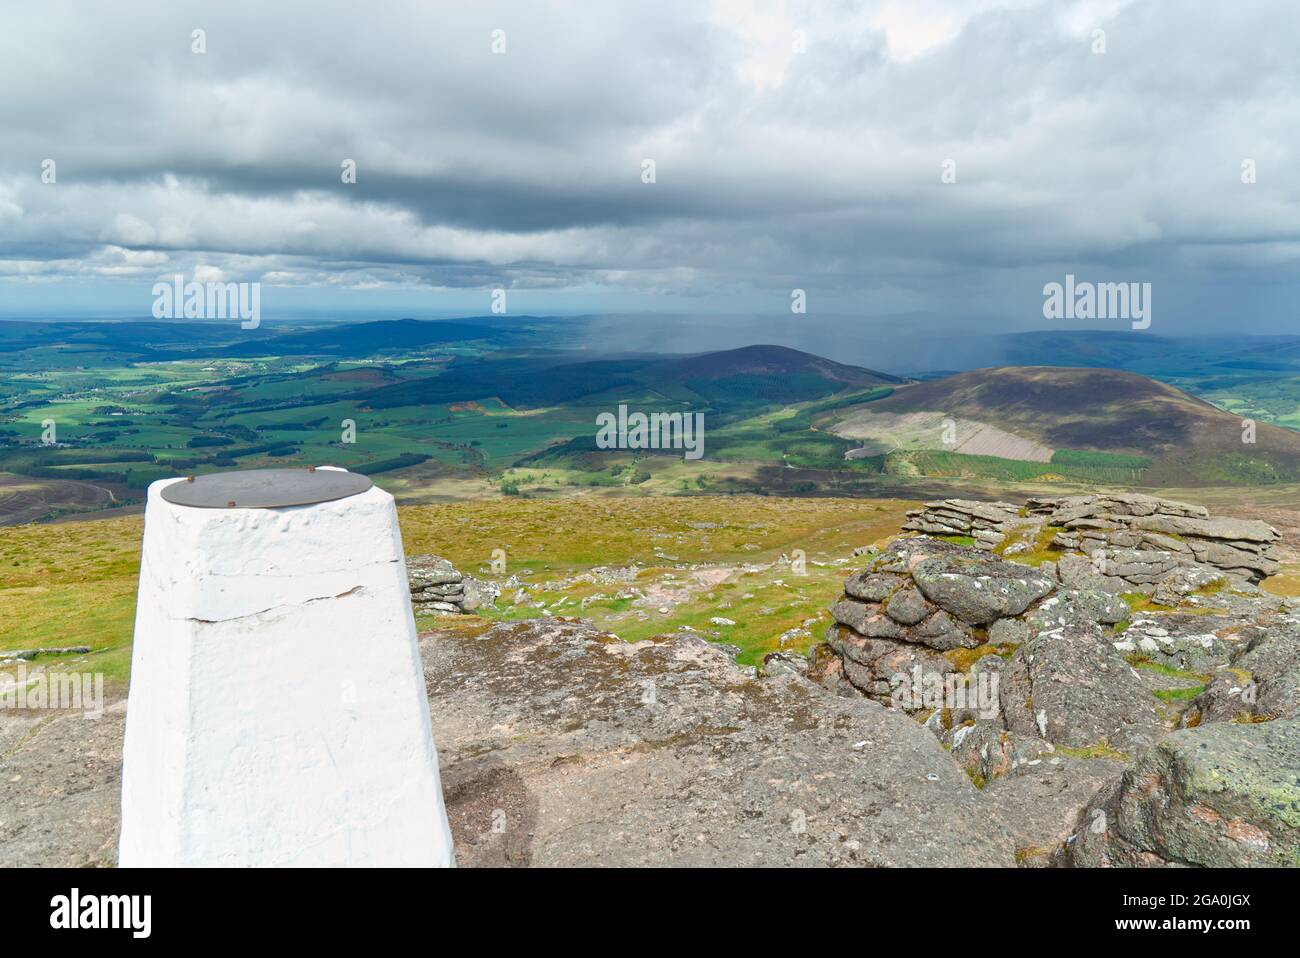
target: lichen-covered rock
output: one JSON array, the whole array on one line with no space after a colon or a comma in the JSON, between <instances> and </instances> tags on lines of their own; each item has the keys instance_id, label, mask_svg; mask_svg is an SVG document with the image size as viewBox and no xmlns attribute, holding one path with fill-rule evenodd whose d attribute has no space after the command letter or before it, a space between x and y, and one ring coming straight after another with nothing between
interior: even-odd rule
<instances>
[{"instance_id":1,"label":"lichen-covered rock","mask_svg":"<svg viewBox=\"0 0 1300 958\"><path fill-rule=\"evenodd\" d=\"M831 610L836 621L819 656L818 684L842 696L850 690L913 716L949 749L951 757L983 791L987 810L1014 835L1020 864L1045 865L1053 847L1070 833L1077 813L1095 789L1157 745L1177 726L1266 722L1296 716L1300 701L1300 604L1264 593L1226 570L1196 564L1193 549L1174 533L1130 527L1132 517L1161 514L1161 500L1137 497L1109 502L1116 516L1074 515L1064 533L1082 543L1080 553L1063 552L1056 563L1019 565L980 549L920 535L894 541L846 584L845 594ZM991 675L998 679L994 714L972 706L970 696ZM1068 507L1079 514L1096 508L1095 498L1083 497ZM1159 854L1143 852L1153 865L1164 861ZM1205 519L1188 506L1186 519ZM958 521L945 507L943 522Z\"/></svg>"},{"instance_id":2,"label":"lichen-covered rock","mask_svg":"<svg viewBox=\"0 0 1300 958\"><path fill-rule=\"evenodd\" d=\"M861 635L874 638L900 638L904 633L904 627L888 617L882 612L879 604L865 602L845 597L834 603L830 608L830 613L836 622L848 627Z\"/></svg>"},{"instance_id":3,"label":"lichen-covered rock","mask_svg":"<svg viewBox=\"0 0 1300 958\"><path fill-rule=\"evenodd\" d=\"M1227 588L1230 584L1228 575L1221 570L1200 566L1189 566L1176 569L1160 581L1153 595L1153 601L1174 607L1190 596L1199 595L1209 595Z\"/></svg>"},{"instance_id":4,"label":"lichen-covered rock","mask_svg":"<svg viewBox=\"0 0 1300 958\"><path fill-rule=\"evenodd\" d=\"M1109 593L1101 591L1072 589L1063 589L1044 600L1025 616L1026 623L1035 630L1041 631L1068 625L1087 624L1116 624L1129 617L1129 607L1124 601Z\"/></svg>"},{"instance_id":5,"label":"lichen-covered rock","mask_svg":"<svg viewBox=\"0 0 1300 958\"><path fill-rule=\"evenodd\" d=\"M1300 624L1290 620L1282 620L1268 626L1246 626L1232 635L1232 651L1227 665L1217 672L1179 719L1184 728L1225 721L1266 721L1300 715Z\"/></svg>"},{"instance_id":6,"label":"lichen-covered rock","mask_svg":"<svg viewBox=\"0 0 1300 958\"><path fill-rule=\"evenodd\" d=\"M1131 584L1117 577L1103 575L1093 557L1066 553L1059 558L1056 565L1058 578L1066 588L1105 592L1113 594L1121 594L1131 589Z\"/></svg>"},{"instance_id":7,"label":"lichen-covered rock","mask_svg":"<svg viewBox=\"0 0 1300 958\"><path fill-rule=\"evenodd\" d=\"M1035 497L1026 501L1026 510L1031 513L1048 515L1053 523L1062 524L1073 519L1108 515L1118 517L1153 515L1159 513L1203 518L1208 517L1208 511L1203 507L1136 493L1112 493L1057 497Z\"/></svg>"},{"instance_id":8,"label":"lichen-covered rock","mask_svg":"<svg viewBox=\"0 0 1300 958\"><path fill-rule=\"evenodd\" d=\"M977 782L984 783L1005 774L1010 770L1012 761L1010 736L999 722L981 722L975 721L947 731L939 737L950 747L950 754Z\"/></svg>"},{"instance_id":9,"label":"lichen-covered rock","mask_svg":"<svg viewBox=\"0 0 1300 958\"><path fill-rule=\"evenodd\" d=\"M1188 538L1215 539L1230 542L1236 540L1252 543L1268 544L1279 538L1277 531L1271 526L1259 520L1242 520L1230 518L1201 518L1155 514L1135 517L1130 524L1134 529L1147 529Z\"/></svg>"},{"instance_id":10,"label":"lichen-covered rock","mask_svg":"<svg viewBox=\"0 0 1300 958\"><path fill-rule=\"evenodd\" d=\"M898 539L884 552L875 557L868 568L849 577L845 584L845 594L829 608L836 623L868 638L894 640L922 645L941 651L978 646L984 639L949 609L928 599L916 578L918 570L928 561L960 563L976 555L982 569L1017 573L1021 578L1028 577L1050 582L1050 577L1019 567L968 548L925 537ZM990 585L989 593L1001 595L996 586ZM985 582L970 587L984 588Z\"/></svg>"},{"instance_id":11,"label":"lichen-covered rock","mask_svg":"<svg viewBox=\"0 0 1300 958\"><path fill-rule=\"evenodd\" d=\"M1154 709L1155 698L1131 666L1115 652L1098 625L1084 624L1067 626L1041 634L1016 650L1002 676L1003 711L1008 729L1023 735L1036 734L1057 746L1132 754L1156 742L1165 731Z\"/></svg>"},{"instance_id":12,"label":"lichen-covered rock","mask_svg":"<svg viewBox=\"0 0 1300 958\"><path fill-rule=\"evenodd\" d=\"M987 631L988 641L994 645L1010 645L1017 646L1026 642L1033 637L1035 631L1025 620L1018 618L1006 618L998 620L990 625Z\"/></svg>"},{"instance_id":13,"label":"lichen-covered rock","mask_svg":"<svg viewBox=\"0 0 1300 958\"><path fill-rule=\"evenodd\" d=\"M1055 584L1050 578L1026 566L976 554L964 556L947 556L922 559L912 571L913 580L925 598L965 623L972 625L986 625L1000 618L1021 614L1034 602L1052 591Z\"/></svg>"},{"instance_id":14,"label":"lichen-covered rock","mask_svg":"<svg viewBox=\"0 0 1300 958\"><path fill-rule=\"evenodd\" d=\"M1263 720L1300 715L1300 666L1258 680L1253 712L1256 719Z\"/></svg>"},{"instance_id":15,"label":"lichen-covered rock","mask_svg":"<svg viewBox=\"0 0 1300 958\"><path fill-rule=\"evenodd\" d=\"M1072 833L1078 820L1079 812L1099 790L1123 772L1124 764L1114 759L1098 758L1080 759L1041 749L1047 744L1038 741L1038 751L1017 744L1012 748L1021 753L1016 765L1005 774L989 779L980 796L991 817L1002 822L1016 844L1016 859L1019 867L1048 867L1053 853Z\"/></svg>"},{"instance_id":16,"label":"lichen-covered rock","mask_svg":"<svg viewBox=\"0 0 1300 958\"><path fill-rule=\"evenodd\" d=\"M1160 665L1187 672L1207 672L1227 664L1244 643L1241 633L1234 627L1239 624L1230 616L1199 615L1186 613L1171 612L1158 615L1135 615L1125 632L1112 642L1116 650L1125 655L1136 654Z\"/></svg>"},{"instance_id":17,"label":"lichen-covered rock","mask_svg":"<svg viewBox=\"0 0 1300 958\"><path fill-rule=\"evenodd\" d=\"M826 645L841 658L844 675L852 685L864 694L884 704L890 704L896 687L918 667L926 674L945 675L956 670L951 662L939 652L922 645L883 638L868 638L844 626L833 626L827 631ZM920 704L913 710L921 710Z\"/></svg>"},{"instance_id":18,"label":"lichen-covered rock","mask_svg":"<svg viewBox=\"0 0 1300 958\"><path fill-rule=\"evenodd\" d=\"M1253 548L1239 548L1231 544L1216 542L1210 542L1199 544L1194 542L1191 547L1196 561L1218 567L1233 575L1251 582L1257 582L1266 577L1277 574L1281 564L1271 555L1258 554Z\"/></svg>"},{"instance_id":19,"label":"lichen-covered rock","mask_svg":"<svg viewBox=\"0 0 1300 958\"><path fill-rule=\"evenodd\" d=\"M421 590L435 586L457 584L461 582L463 577L454 567L449 560L433 555L415 555L406 557L407 576L413 590Z\"/></svg>"},{"instance_id":20,"label":"lichen-covered rock","mask_svg":"<svg viewBox=\"0 0 1300 958\"><path fill-rule=\"evenodd\" d=\"M778 651L765 654L758 674L769 677L785 674L806 675L808 671L808 658L785 652Z\"/></svg>"},{"instance_id":21,"label":"lichen-covered rock","mask_svg":"<svg viewBox=\"0 0 1300 958\"><path fill-rule=\"evenodd\" d=\"M1210 681L1179 718L1180 727L1189 728L1211 723L1253 719L1259 688L1249 674L1236 670L1224 670L1212 676Z\"/></svg>"},{"instance_id":22,"label":"lichen-covered rock","mask_svg":"<svg viewBox=\"0 0 1300 958\"><path fill-rule=\"evenodd\" d=\"M867 602L882 602L907 581L905 576L892 573L876 573L862 572L849 577L845 582L844 591L850 597Z\"/></svg>"},{"instance_id":23,"label":"lichen-covered rock","mask_svg":"<svg viewBox=\"0 0 1300 958\"><path fill-rule=\"evenodd\" d=\"M1004 531L1006 527L1022 520L1019 508L1013 504L1004 502L984 502L954 498L926 503L924 509L910 511L903 529L936 534L974 534L984 531Z\"/></svg>"},{"instance_id":24,"label":"lichen-covered rock","mask_svg":"<svg viewBox=\"0 0 1300 958\"><path fill-rule=\"evenodd\" d=\"M1177 570L1184 561L1176 554L1164 551L1129 548L1113 549L1096 549L1092 556L1094 564L1103 575L1120 578L1137 585L1152 584L1159 582Z\"/></svg>"},{"instance_id":25,"label":"lichen-covered rock","mask_svg":"<svg viewBox=\"0 0 1300 958\"><path fill-rule=\"evenodd\" d=\"M950 746L950 754L977 783L987 784L1022 768L1033 767L1043 761L1049 761L1055 754L1055 747L1036 735L1026 735L1006 730L1000 722L972 721L940 733L940 739Z\"/></svg>"},{"instance_id":26,"label":"lichen-covered rock","mask_svg":"<svg viewBox=\"0 0 1300 958\"><path fill-rule=\"evenodd\" d=\"M1218 723L1176 732L1145 754L1113 784L1102 790L1082 812L1076 829L1058 853L1057 863L1075 866L1144 866L1185 865L1215 867L1270 866L1300 866L1300 718L1256 724Z\"/></svg>"},{"instance_id":27,"label":"lichen-covered rock","mask_svg":"<svg viewBox=\"0 0 1300 958\"><path fill-rule=\"evenodd\" d=\"M974 551L968 547L929 536L904 537L893 540L886 549L874 557L864 574L889 574L910 576L916 565L927 558L946 557L962 558L972 555Z\"/></svg>"},{"instance_id":28,"label":"lichen-covered rock","mask_svg":"<svg viewBox=\"0 0 1300 958\"><path fill-rule=\"evenodd\" d=\"M916 588L904 588L895 592L884 605L884 612L894 621L904 625L914 625L931 614L935 609Z\"/></svg>"},{"instance_id":29,"label":"lichen-covered rock","mask_svg":"<svg viewBox=\"0 0 1300 958\"><path fill-rule=\"evenodd\" d=\"M494 605L500 589L495 584L483 581L466 575L462 580L463 592L463 597L459 607L465 612L472 612L486 605Z\"/></svg>"},{"instance_id":30,"label":"lichen-covered rock","mask_svg":"<svg viewBox=\"0 0 1300 958\"><path fill-rule=\"evenodd\" d=\"M956 620L947 612L942 609L934 612L931 616L908 631L905 637L910 641L942 651L946 651L959 648L973 648L981 644L981 639L967 626Z\"/></svg>"}]
</instances>

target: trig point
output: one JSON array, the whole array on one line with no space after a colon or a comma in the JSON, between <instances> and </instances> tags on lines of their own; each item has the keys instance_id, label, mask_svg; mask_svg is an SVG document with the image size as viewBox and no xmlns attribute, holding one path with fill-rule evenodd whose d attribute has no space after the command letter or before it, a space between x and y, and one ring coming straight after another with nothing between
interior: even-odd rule
<instances>
[{"instance_id":1,"label":"trig point","mask_svg":"<svg viewBox=\"0 0 1300 958\"><path fill-rule=\"evenodd\" d=\"M123 866L449 866L453 858L394 502L363 476L325 467L243 471L153 482L148 491L124 753L119 863Z\"/></svg>"}]
</instances>

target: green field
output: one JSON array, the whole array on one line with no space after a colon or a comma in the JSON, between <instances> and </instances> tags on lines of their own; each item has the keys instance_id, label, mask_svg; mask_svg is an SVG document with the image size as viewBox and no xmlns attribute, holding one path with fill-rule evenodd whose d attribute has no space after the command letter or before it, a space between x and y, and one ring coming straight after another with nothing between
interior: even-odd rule
<instances>
[{"instance_id":1,"label":"green field","mask_svg":"<svg viewBox=\"0 0 1300 958\"><path fill-rule=\"evenodd\" d=\"M584 499L498 499L401 508L399 514L406 553L440 553L466 572L498 580L514 574L527 584L528 602L515 605L511 589L487 619L581 614L631 641L690 625L708 638L738 646L743 663L754 664L774 649L803 652L827 625L826 607L838 594L852 549L896 533L910 502L738 497ZM0 650L88 645L90 655L37 660L49 667L102 671L112 683L128 677L142 521L138 516L94 521L13 527L0 533ZM596 569L625 567L638 564L631 584L611 586L575 579ZM504 575L494 575L487 565L495 549L504 549L508 563ZM719 615L734 620L735 626L716 627L709 620ZM791 562L797 549L807 557L802 573ZM644 597L616 598L626 588L637 589Z\"/></svg>"},{"instance_id":2,"label":"green field","mask_svg":"<svg viewBox=\"0 0 1300 958\"><path fill-rule=\"evenodd\" d=\"M406 554L442 554L463 571L490 581L524 583L524 597L508 585L495 609L455 620L461 625L546 616L581 616L631 642L688 627L707 639L737 647L741 663L755 665L772 650L801 653L821 637L829 621L826 608L840 593L844 577L860 565L852 551L896 536L913 501L759 496L603 496L597 491L565 498L502 497L399 508L399 517ZM135 516L47 525L32 524L0 530L0 650L87 645L89 655L37 659L49 668L102 671L110 682L121 683L128 676L142 520ZM1300 567L1288 565L1264 587L1282 595L1300 590ZM506 555L505 571L493 571L489 563L498 548ZM420 628L442 627L448 620L422 616ZM1032 564L1051 555L1033 553L1016 558ZM1280 500L1293 506L1294 488ZM634 566L630 575L609 575ZM719 616L735 624L714 624Z\"/></svg>"},{"instance_id":3,"label":"green field","mask_svg":"<svg viewBox=\"0 0 1300 958\"><path fill-rule=\"evenodd\" d=\"M594 489L621 494L876 495L905 483L942 482L1136 487L1175 484L1194 477L1207 484L1263 485L1300 481L1300 473L1265 447L1190 452L1180 461L1177 447L1147 456L1061 447L1047 464L915 447L845 458L860 445L831 432L839 420L878 401L887 406L912 387L889 376L777 347L750 347L702 358L581 359L552 347L565 333L557 323L532 318L505 329L489 324L388 322L261 331L251 340L231 324L0 323L0 525L139 504L148 484L160 478L240 468L332 464L367 473L410 503L489 493L543 497ZM1226 361L1214 348L1163 348L1135 357L1107 357L1167 378L1240 414L1289 424L1300 418L1300 374L1287 366L1271 371L1254 353ZM596 417L621 405L644 411L701 413L706 429L703 461L685 461L680 451L597 449Z\"/></svg>"},{"instance_id":4,"label":"green field","mask_svg":"<svg viewBox=\"0 0 1300 958\"><path fill-rule=\"evenodd\" d=\"M1056 481L1105 485L1141 485L1144 472L1151 466L1151 460L1142 457L1087 451L1057 450L1049 463L1006 459L991 456L971 455L939 450L921 450L889 454L886 460L885 471L903 475L916 474L929 477L985 478L1011 482Z\"/></svg>"}]
</instances>

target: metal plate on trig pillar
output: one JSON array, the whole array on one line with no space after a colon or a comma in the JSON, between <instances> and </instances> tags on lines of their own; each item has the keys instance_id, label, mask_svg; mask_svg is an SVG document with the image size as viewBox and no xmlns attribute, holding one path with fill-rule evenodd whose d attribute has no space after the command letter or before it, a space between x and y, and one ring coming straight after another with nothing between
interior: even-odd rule
<instances>
[{"instance_id":1,"label":"metal plate on trig pillar","mask_svg":"<svg viewBox=\"0 0 1300 958\"><path fill-rule=\"evenodd\" d=\"M162 498L174 504L202 508L276 508L308 505L341 499L367 491L373 484L370 478L360 474L330 469L298 468L273 468L206 474L170 484L161 491Z\"/></svg>"}]
</instances>

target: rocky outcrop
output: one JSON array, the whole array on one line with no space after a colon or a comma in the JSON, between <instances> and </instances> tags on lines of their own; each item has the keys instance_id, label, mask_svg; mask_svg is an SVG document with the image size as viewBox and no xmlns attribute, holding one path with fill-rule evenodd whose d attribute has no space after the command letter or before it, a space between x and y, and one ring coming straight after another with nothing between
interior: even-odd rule
<instances>
[{"instance_id":1,"label":"rocky outcrop","mask_svg":"<svg viewBox=\"0 0 1300 958\"><path fill-rule=\"evenodd\" d=\"M495 586L464 575L456 570L450 561L434 555L406 556L407 571L414 614L452 614L473 613L484 605L494 605L498 592Z\"/></svg>"},{"instance_id":2,"label":"rocky outcrop","mask_svg":"<svg viewBox=\"0 0 1300 958\"><path fill-rule=\"evenodd\" d=\"M832 695L805 678L789 652L769 655L760 674L735 663L733 650L681 632L630 644L579 620L555 618L443 628L421 635L421 655L459 865L861 865L1278 864L1294 853L1296 719L1205 707L1196 727L1169 735L1179 712L1151 693L1175 680L1110 653L1128 636L1096 623L1060 625L1076 609L1105 609L1105 595L1053 606L1038 625L1029 621L1063 591L1058 589L1019 614L979 628L940 608L903 629L915 629L941 611L985 642L943 651L905 639L867 639L838 624L855 657L843 657L824 643L808 658L807 671L840 694ZM0 710L0 864L109 865L115 862L124 702L118 700L100 720ZM1300 602L1239 596L1227 610L1143 614L1137 621L1160 622L1174 644L1193 636L1193 622L1222 634L1198 665L1243 689L1254 676L1261 703L1300 669ZM897 692L927 696L935 669L969 697L935 709L885 708L858 690L864 662L883 671L924 664ZM959 547L914 538L875 557L885 569L913 569L951 549L954 567L972 572ZM869 572L854 577L855 590L889 609L882 583L920 592L909 572ZM994 674L1001 680L1001 696L985 697ZM1148 734L1164 740L1140 752Z\"/></svg>"},{"instance_id":3,"label":"rocky outcrop","mask_svg":"<svg viewBox=\"0 0 1300 958\"><path fill-rule=\"evenodd\" d=\"M835 623L826 636L827 647L841 659L837 670L820 652L810 667L810 676L833 689L841 678L861 692L885 704L895 704L915 668L937 677L965 671L958 666L980 648L1009 655L1034 633L1034 625L1017 617L1034 608L1044 624L1059 615L1074 621L1119 621L1128 608L1105 593L1064 592L1065 598L1040 602L1061 586L1052 573L1010 562L988 553L926 536L896 539L887 550L873 557L866 569L847 578L844 595L829 608ZM927 707L913 703L908 710L921 711Z\"/></svg>"},{"instance_id":4,"label":"rocky outcrop","mask_svg":"<svg viewBox=\"0 0 1300 958\"><path fill-rule=\"evenodd\" d=\"M1035 734L1054 745L1083 749L1104 748L1131 756L1157 742L1165 730L1155 711L1155 699L1134 668L1115 651L1097 624L1079 623L1043 632L1019 648L1002 674L1001 697L1003 719L1008 730L1031 739Z\"/></svg>"},{"instance_id":5,"label":"rocky outcrop","mask_svg":"<svg viewBox=\"0 0 1300 958\"><path fill-rule=\"evenodd\" d=\"M1257 724L1220 723L1177 732L1146 753L1115 782L1102 789L1083 810L1076 829L1057 854L1057 863L1078 866L1144 866L1189 865L1213 867L1300 866L1300 718Z\"/></svg>"},{"instance_id":6,"label":"rocky outcrop","mask_svg":"<svg viewBox=\"0 0 1300 958\"><path fill-rule=\"evenodd\" d=\"M929 731L902 714L864 699L832 697L788 670L764 679L734 661L732 650L680 632L631 644L578 620L555 617L422 633L420 648L448 815L460 866L1012 866L1018 843L1036 843L1057 830L1049 794L1032 821L987 801ZM0 709L0 865L110 866L116 863L124 700L118 700L95 722L76 714L40 715Z\"/></svg>"},{"instance_id":7,"label":"rocky outcrop","mask_svg":"<svg viewBox=\"0 0 1300 958\"><path fill-rule=\"evenodd\" d=\"M1097 558L1099 574L1144 587L1158 582L1176 568L1195 565L1219 570L1237 579L1254 583L1279 571L1276 545L1280 534L1263 521L1211 517L1203 507L1140 494L1095 494L1077 496L1029 498L1023 507L1004 502L989 503L958 499L937 500L909 513L906 529L930 534L970 536L977 547L990 550L1023 551L1050 532L1049 547L1064 553L1080 553Z\"/></svg>"},{"instance_id":8,"label":"rocky outcrop","mask_svg":"<svg viewBox=\"0 0 1300 958\"><path fill-rule=\"evenodd\" d=\"M1300 601L1268 596L1213 569L1179 563L1162 571L1151 594L1120 597L1114 580L1082 553L1030 567L982 550L923 535L897 539L844 582L845 594L830 607L834 623L809 656L806 677L840 696L861 695L911 715L931 730L984 792L996 814L1028 795L1040 796L1034 836L1055 835L1046 845L1017 833L1021 864L1097 864L1278 863L1276 849L1290 834L1239 794L1222 799L1193 795L1200 779L1188 776L1183 749L1205 760L1206 742L1247 743L1221 749L1212 776L1227 776L1241 790L1273 794L1283 780L1260 769L1293 760L1289 752L1269 756L1273 735L1248 730L1291 721L1300 711ZM1184 842L1162 823L1167 802L1184 803L1177 814L1220 824L1228 844L1191 854L1181 844L1209 841L1193 828ZM1209 732L1189 746L1169 745L1174 728L1194 730L1215 724L1247 732ZM1135 549L1123 570L1135 576L1140 562L1161 570L1160 554ZM1145 821L1150 834L1124 826L1104 846L1097 840L1110 822ZM1274 852L1253 856L1251 842L1266 832ZM1069 854L1051 848L1072 835ZM1240 836L1248 847L1231 855ZM1086 805L1090 819L1076 818Z\"/></svg>"},{"instance_id":9,"label":"rocky outcrop","mask_svg":"<svg viewBox=\"0 0 1300 958\"><path fill-rule=\"evenodd\" d=\"M1055 562L1003 555L922 535L870 550L847 578L826 637L802 662L790 649L769 653L758 671L736 664L733 650L681 632L631 644L581 621L560 616L494 624L486 620L443 621L421 636L421 651L448 810L461 865L875 865L1108 865L1295 864L1300 687L1300 601L1265 594L1212 567L1179 563L1141 591L1098 567L1096 554L1061 552ZM0 709L0 864L112 865L115 858L124 702L117 702L97 721ZM474 583L436 556L409 559L416 608L467 594ZM1160 565L1157 551L1138 549L1141 561Z\"/></svg>"},{"instance_id":10,"label":"rocky outcrop","mask_svg":"<svg viewBox=\"0 0 1300 958\"><path fill-rule=\"evenodd\" d=\"M830 696L788 671L763 680L735 663L726 648L680 633L630 644L576 620L555 619L503 623L476 637L452 632L424 635L421 649L459 865L771 866L786 865L1013 865L1016 841L1001 818L989 815L976 788L930 733L904 715L863 699Z\"/></svg>"},{"instance_id":11,"label":"rocky outcrop","mask_svg":"<svg viewBox=\"0 0 1300 958\"><path fill-rule=\"evenodd\" d=\"M1228 721L1253 723L1300 716L1300 623L1285 620L1267 627L1252 625L1225 632L1225 637L1213 636L1226 648L1228 663L1214 673L1206 686L1179 719L1182 727L1196 727L1207 723Z\"/></svg>"},{"instance_id":12,"label":"rocky outcrop","mask_svg":"<svg viewBox=\"0 0 1300 958\"><path fill-rule=\"evenodd\" d=\"M927 508L908 512L909 521L903 528L935 535L970 535L981 547L991 549L1001 543L1012 529L1032 526L1034 522L1025 518L1024 512L1016 505L1004 502L985 503L973 500L948 499L925 503Z\"/></svg>"},{"instance_id":13,"label":"rocky outcrop","mask_svg":"<svg viewBox=\"0 0 1300 958\"><path fill-rule=\"evenodd\" d=\"M943 612L969 626L986 626L999 619L1021 614L1033 603L1053 590L1057 584L1051 577L1019 565L974 553L939 557L926 557L912 566L911 575L921 593ZM886 615L893 615L894 597L885 607Z\"/></svg>"}]
</instances>

